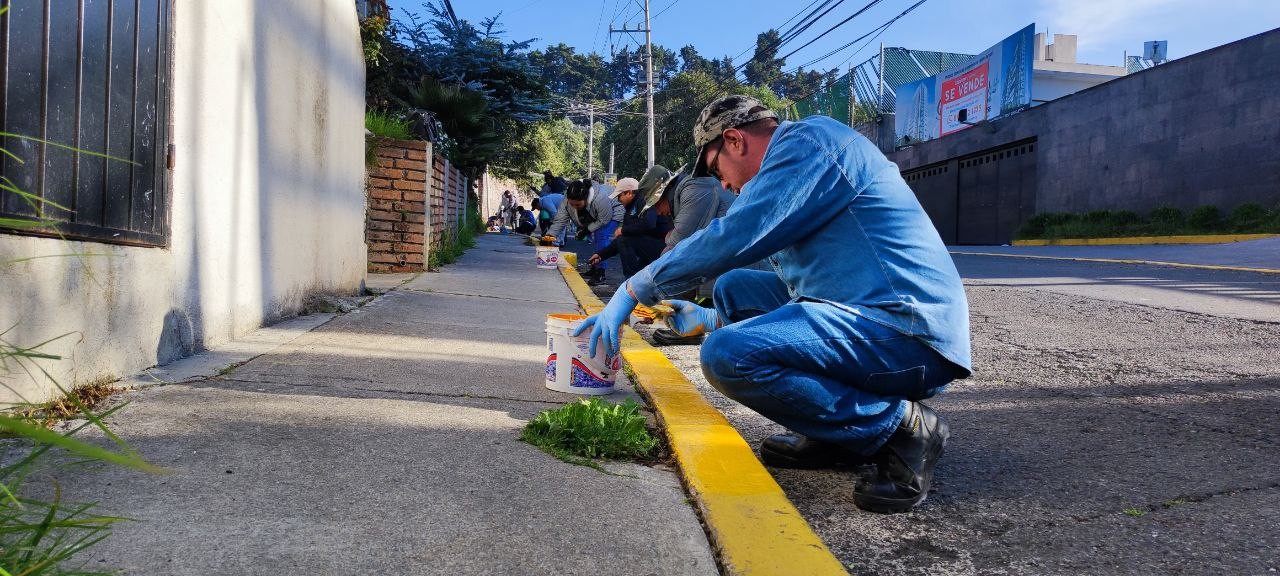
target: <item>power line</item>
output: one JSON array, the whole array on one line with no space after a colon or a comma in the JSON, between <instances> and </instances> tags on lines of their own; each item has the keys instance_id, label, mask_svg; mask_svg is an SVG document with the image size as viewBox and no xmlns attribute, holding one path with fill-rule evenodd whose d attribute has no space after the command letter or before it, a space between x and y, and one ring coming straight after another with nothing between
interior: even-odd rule
<instances>
[{"instance_id":1,"label":"power line","mask_svg":"<svg viewBox=\"0 0 1280 576\"><path fill-rule=\"evenodd\" d=\"M677 3L680 1L678 0L674 0L650 19L655 19L660 16Z\"/></svg>"},{"instance_id":2,"label":"power line","mask_svg":"<svg viewBox=\"0 0 1280 576\"><path fill-rule=\"evenodd\" d=\"M782 59L784 60L799 51L811 45L818 40L852 20L856 17L864 13L884 0L873 0L856 12L825 31L805 44L783 56Z\"/></svg>"}]
</instances>

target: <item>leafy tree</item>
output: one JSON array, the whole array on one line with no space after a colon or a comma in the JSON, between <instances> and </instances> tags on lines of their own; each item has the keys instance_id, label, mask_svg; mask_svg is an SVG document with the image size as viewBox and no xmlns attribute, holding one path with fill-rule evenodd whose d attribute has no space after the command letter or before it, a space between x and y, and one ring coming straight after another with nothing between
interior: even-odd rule
<instances>
[{"instance_id":1,"label":"leafy tree","mask_svg":"<svg viewBox=\"0 0 1280 576\"><path fill-rule=\"evenodd\" d=\"M712 70L712 65L711 61L701 56L693 45L686 45L680 49L681 67L679 72L701 72L710 74Z\"/></svg>"},{"instance_id":2,"label":"leafy tree","mask_svg":"<svg viewBox=\"0 0 1280 576\"><path fill-rule=\"evenodd\" d=\"M749 85L760 86L768 86L776 92L780 92L783 85L782 81L784 60L777 57L780 35L776 29L771 29L758 35L755 50L752 58L748 62L744 69L745 77Z\"/></svg>"},{"instance_id":3,"label":"leafy tree","mask_svg":"<svg viewBox=\"0 0 1280 576\"><path fill-rule=\"evenodd\" d=\"M666 88L655 95L655 132L656 162L673 170L687 163L691 165L695 159L692 138L692 128L698 114L712 99L729 93L744 93L760 99L765 105L775 109L783 108L788 103L776 95L767 87L743 86L735 82L721 83L705 72L682 72L671 79ZM642 113L644 108L642 100L636 99L627 104L624 110L634 113L620 116L616 123L606 130L601 147L606 149L611 142L616 145L616 170L620 176L639 176L644 172L646 164L646 123Z\"/></svg>"}]
</instances>

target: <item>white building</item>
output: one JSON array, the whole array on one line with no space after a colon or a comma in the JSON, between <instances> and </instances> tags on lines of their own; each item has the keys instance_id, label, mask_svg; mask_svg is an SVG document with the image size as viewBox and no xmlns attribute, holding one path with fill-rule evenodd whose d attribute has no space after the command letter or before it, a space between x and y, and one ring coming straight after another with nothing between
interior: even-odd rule
<instances>
[{"instance_id":1,"label":"white building","mask_svg":"<svg viewBox=\"0 0 1280 576\"><path fill-rule=\"evenodd\" d=\"M42 206L66 239L0 228L0 339L23 348L53 339L40 350L63 358L42 364L63 387L114 379L212 347L297 311L312 293L355 293L362 288L366 266L363 148L364 72L355 7L350 0L254 0L179 2L140 0L127 3L83 3L83 15L75 2L15 2L7 16L3 121L5 131L33 135L130 160L104 160L27 140L7 139L3 146L26 162L5 161L0 171L21 188L72 210ZM0 373L0 401L44 400L54 391L48 381L9 369ZM32 209L12 193L0 194L0 218L32 218Z\"/></svg>"},{"instance_id":2,"label":"white building","mask_svg":"<svg viewBox=\"0 0 1280 576\"><path fill-rule=\"evenodd\" d=\"M1077 39L1075 35L1054 34L1053 44L1046 44L1045 33L1037 33L1034 38L1034 55L1032 81L1032 99L1033 105L1050 101L1103 83L1125 75L1127 71L1125 67L1077 63Z\"/></svg>"}]
</instances>

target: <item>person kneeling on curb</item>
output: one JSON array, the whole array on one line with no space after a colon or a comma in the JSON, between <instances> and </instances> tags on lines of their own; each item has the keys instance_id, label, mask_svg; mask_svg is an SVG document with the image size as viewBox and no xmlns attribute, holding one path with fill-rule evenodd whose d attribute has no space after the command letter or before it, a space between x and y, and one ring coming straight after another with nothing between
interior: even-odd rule
<instances>
[{"instance_id":1,"label":"person kneeling on curb","mask_svg":"<svg viewBox=\"0 0 1280 576\"><path fill-rule=\"evenodd\" d=\"M614 294L602 312L585 320L577 333L589 331L592 353L598 344L617 352L620 328L638 302L649 305L687 291L705 278L721 274L714 287L715 311L674 300L670 326L680 334L709 333L701 349L702 372L717 390L793 431L765 439L759 454L771 466L810 468L873 464L876 474L859 479L853 488L853 501L862 509L885 513L907 511L926 499L934 469L949 437L948 423L920 401L940 393L951 381L971 375L967 301L959 275L939 235L897 169L871 142L845 125L821 115L779 124L774 113L752 97L734 95L715 100L704 109L693 127L698 156L693 175L711 174L740 195L729 211L630 278ZM775 271L734 269L767 258Z\"/></svg>"}]
</instances>

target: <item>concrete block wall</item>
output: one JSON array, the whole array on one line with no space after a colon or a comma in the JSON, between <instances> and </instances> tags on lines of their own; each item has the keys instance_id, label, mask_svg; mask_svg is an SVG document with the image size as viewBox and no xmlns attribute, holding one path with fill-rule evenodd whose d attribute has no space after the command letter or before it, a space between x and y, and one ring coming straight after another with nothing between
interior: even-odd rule
<instances>
[{"instance_id":1,"label":"concrete block wall","mask_svg":"<svg viewBox=\"0 0 1280 576\"><path fill-rule=\"evenodd\" d=\"M366 234L369 256L368 271L373 272L405 272L422 270L426 261L426 207L428 188L427 158L431 151L429 142L382 139L375 148L378 160L377 167L370 169L367 182L368 198Z\"/></svg>"}]
</instances>

